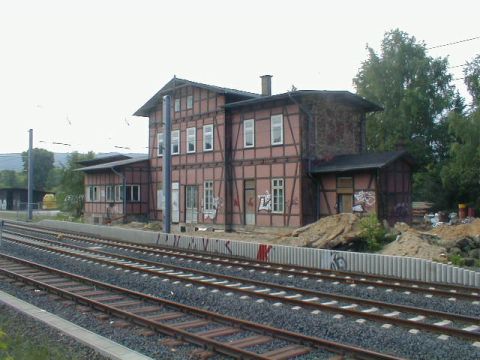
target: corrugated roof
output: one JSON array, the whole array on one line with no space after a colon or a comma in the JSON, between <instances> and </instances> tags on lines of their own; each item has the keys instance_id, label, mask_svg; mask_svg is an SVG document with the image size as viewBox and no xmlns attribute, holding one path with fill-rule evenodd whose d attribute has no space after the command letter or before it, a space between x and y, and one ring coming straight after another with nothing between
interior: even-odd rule
<instances>
[{"instance_id":1,"label":"corrugated roof","mask_svg":"<svg viewBox=\"0 0 480 360\"><path fill-rule=\"evenodd\" d=\"M381 106L348 91L313 90L299 90L270 96L261 96L258 98L245 100L231 103L225 105L225 108L230 109L243 106L269 102L279 100L283 100L292 97L316 96L320 97L331 98L359 107L367 111L380 111L384 109Z\"/></svg>"},{"instance_id":2,"label":"corrugated roof","mask_svg":"<svg viewBox=\"0 0 480 360\"><path fill-rule=\"evenodd\" d=\"M219 93L234 95L243 97L248 98L254 98L261 97L261 95L254 93L228 88L205 84L184 79L174 77L164 86L151 98L141 107L132 115L139 116L148 116L151 110L156 107L161 100L162 96L167 94L173 89L178 86L189 85L202 88Z\"/></svg>"},{"instance_id":3,"label":"corrugated roof","mask_svg":"<svg viewBox=\"0 0 480 360\"><path fill-rule=\"evenodd\" d=\"M393 152L373 153L366 153L343 155L336 156L332 159L319 164L313 165L310 171L311 173L316 174L351 171L357 170L381 168L398 159L404 157L409 163L413 164L413 160L406 151L397 151Z\"/></svg>"},{"instance_id":4,"label":"corrugated roof","mask_svg":"<svg viewBox=\"0 0 480 360\"><path fill-rule=\"evenodd\" d=\"M115 161L111 162L94 165L81 168L74 170L77 171L91 171L109 169L115 167L119 167L139 162L145 161L149 159L148 155L144 155L146 156L140 156L128 159Z\"/></svg>"}]
</instances>

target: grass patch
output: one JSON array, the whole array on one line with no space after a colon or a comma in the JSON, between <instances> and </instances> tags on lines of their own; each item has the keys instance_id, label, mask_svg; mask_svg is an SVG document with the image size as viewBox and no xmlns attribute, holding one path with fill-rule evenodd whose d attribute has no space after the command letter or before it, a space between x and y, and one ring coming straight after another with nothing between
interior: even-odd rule
<instances>
[{"instance_id":1,"label":"grass patch","mask_svg":"<svg viewBox=\"0 0 480 360\"><path fill-rule=\"evenodd\" d=\"M11 314L0 313L0 360L61 360L65 359L74 360L79 360L82 358L71 352L71 348L66 344L58 343L46 334L41 334L39 329L36 325L33 328L27 327L27 323L16 317ZM27 322L30 323L29 319Z\"/></svg>"}]
</instances>

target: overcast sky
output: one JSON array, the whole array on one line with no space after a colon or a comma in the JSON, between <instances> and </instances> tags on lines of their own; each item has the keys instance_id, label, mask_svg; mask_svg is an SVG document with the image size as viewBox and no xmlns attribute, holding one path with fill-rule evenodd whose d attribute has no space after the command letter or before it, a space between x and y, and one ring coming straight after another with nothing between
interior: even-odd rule
<instances>
[{"instance_id":1,"label":"overcast sky","mask_svg":"<svg viewBox=\"0 0 480 360\"><path fill-rule=\"evenodd\" d=\"M28 128L34 128L34 146L57 152L81 151L110 152L147 152L147 118L133 117L133 113L174 76L205 83L255 92L260 92L260 74L272 74L273 93L283 93L294 85L299 89L354 90L352 80L367 55L366 44L377 50L385 32L397 27L426 43L428 47L479 36L478 18L480 1L343 1L329 2L300 0L292 1L209 1L144 1L70 1L66 0L12 1L0 0L0 153L25 151L28 146ZM464 64L480 52L480 39L460 44L430 50L430 56L449 56L451 66ZM451 68L455 78L463 77L462 68ZM56 145L52 142L66 143L72 146Z\"/></svg>"}]
</instances>

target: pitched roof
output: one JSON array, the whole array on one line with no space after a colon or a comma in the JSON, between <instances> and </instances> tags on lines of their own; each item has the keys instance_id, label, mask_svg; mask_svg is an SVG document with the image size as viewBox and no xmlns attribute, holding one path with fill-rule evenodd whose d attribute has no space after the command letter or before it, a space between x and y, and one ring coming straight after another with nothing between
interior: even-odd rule
<instances>
[{"instance_id":1,"label":"pitched roof","mask_svg":"<svg viewBox=\"0 0 480 360\"><path fill-rule=\"evenodd\" d=\"M76 169L75 171L92 171L110 169L115 167L119 167L136 163L148 160L149 156L147 155L143 155L145 156L139 156L127 159L104 163L99 164L85 167Z\"/></svg>"},{"instance_id":2,"label":"pitched roof","mask_svg":"<svg viewBox=\"0 0 480 360\"><path fill-rule=\"evenodd\" d=\"M242 106L251 105L279 100L283 100L292 97L301 98L299 97L312 96L329 98L361 108L366 111L380 111L384 109L381 106L348 91L313 90L299 90L270 96L262 96L257 98L234 102L225 105L225 108L230 109Z\"/></svg>"},{"instance_id":3,"label":"pitched roof","mask_svg":"<svg viewBox=\"0 0 480 360\"><path fill-rule=\"evenodd\" d=\"M320 164L313 165L310 171L311 173L316 174L351 171L353 170L376 169L381 168L400 158L403 158L413 165L414 162L410 155L405 151L396 151L394 152L372 153L366 153L342 155L335 156L333 159L326 161Z\"/></svg>"},{"instance_id":4,"label":"pitched roof","mask_svg":"<svg viewBox=\"0 0 480 360\"><path fill-rule=\"evenodd\" d=\"M176 88L182 86L188 85L205 89L215 92L230 95L234 95L246 99L262 97L260 96L262 95L254 93L228 88L205 84L175 77L174 77L164 86L151 98L141 107L132 115L139 116L148 116L150 112L161 100L163 95L167 94Z\"/></svg>"},{"instance_id":5,"label":"pitched roof","mask_svg":"<svg viewBox=\"0 0 480 360\"><path fill-rule=\"evenodd\" d=\"M129 155L117 153L113 153L115 154L110 154L103 156L96 157L92 159L77 161L78 164L86 166L96 165L99 164L109 162L127 159L133 158Z\"/></svg>"}]
</instances>

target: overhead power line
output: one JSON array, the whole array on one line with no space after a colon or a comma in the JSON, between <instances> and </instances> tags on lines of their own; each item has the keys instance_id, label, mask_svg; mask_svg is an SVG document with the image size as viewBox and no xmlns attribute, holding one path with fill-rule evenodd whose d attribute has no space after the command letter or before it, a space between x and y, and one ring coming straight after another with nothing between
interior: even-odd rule
<instances>
[{"instance_id":1,"label":"overhead power line","mask_svg":"<svg viewBox=\"0 0 480 360\"><path fill-rule=\"evenodd\" d=\"M427 48L427 50L429 50L444 47L454 45L461 43L467 42L475 40L480 39L480 36L476 36L476 37L465 39L457 41L444 44L438 45L431 47Z\"/></svg>"}]
</instances>

